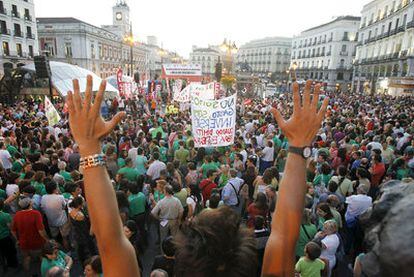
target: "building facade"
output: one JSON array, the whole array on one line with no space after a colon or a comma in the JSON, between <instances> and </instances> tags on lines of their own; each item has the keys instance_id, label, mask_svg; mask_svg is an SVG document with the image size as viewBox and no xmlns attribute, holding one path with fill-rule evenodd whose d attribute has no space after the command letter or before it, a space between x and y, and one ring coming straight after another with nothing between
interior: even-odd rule
<instances>
[{"instance_id":1,"label":"building facade","mask_svg":"<svg viewBox=\"0 0 414 277\"><path fill-rule=\"evenodd\" d=\"M130 16L130 9L126 2L123 0L118 0L116 4L114 5L112 9L113 17L113 21L112 25L103 25L102 28L123 38L130 35L131 31Z\"/></svg>"},{"instance_id":2,"label":"building facade","mask_svg":"<svg viewBox=\"0 0 414 277\"><path fill-rule=\"evenodd\" d=\"M364 6L362 12L362 18L359 31L359 36L357 52L354 64L354 91L358 92L399 94L404 93L414 93L414 0L375 0Z\"/></svg>"},{"instance_id":3,"label":"building facade","mask_svg":"<svg viewBox=\"0 0 414 277\"><path fill-rule=\"evenodd\" d=\"M287 76L286 72L289 68L291 55L292 39L284 37L269 37L251 41L241 46L237 54L236 60L238 65L247 64L250 66L251 70L254 74L266 76L276 73L275 80L285 80Z\"/></svg>"},{"instance_id":4,"label":"building facade","mask_svg":"<svg viewBox=\"0 0 414 277\"><path fill-rule=\"evenodd\" d=\"M0 76L4 75L4 69L11 69L32 61L34 56L38 54L38 45L36 20L34 10L34 5L33 0L0 0L0 34L1 48L0 53L1 57L0 62Z\"/></svg>"},{"instance_id":5,"label":"building facade","mask_svg":"<svg viewBox=\"0 0 414 277\"><path fill-rule=\"evenodd\" d=\"M360 17L350 16L341 16L328 23L303 31L300 35L294 38L292 44L292 52L290 69L296 71L297 79L302 80L311 79L325 83L325 89L330 90L340 89L345 91L351 89L352 73L352 66L356 51L358 32L360 21Z\"/></svg>"},{"instance_id":6,"label":"building facade","mask_svg":"<svg viewBox=\"0 0 414 277\"><path fill-rule=\"evenodd\" d=\"M190 62L193 63L197 64L201 64L203 76L212 78L213 77L214 77L216 65L221 57L221 52L216 49L212 47L202 48L195 46L193 46L192 51L190 54Z\"/></svg>"}]
</instances>

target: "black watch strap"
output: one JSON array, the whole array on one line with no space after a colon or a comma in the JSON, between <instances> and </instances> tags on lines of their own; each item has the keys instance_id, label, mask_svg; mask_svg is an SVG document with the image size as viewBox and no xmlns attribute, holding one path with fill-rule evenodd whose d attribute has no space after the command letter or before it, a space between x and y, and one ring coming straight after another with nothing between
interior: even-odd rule
<instances>
[{"instance_id":1,"label":"black watch strap","mask_svg":"<svg viewBox=\"0 0 414 277\"><path fill-rule=\"evenodd\" d=\"M299 147L289 146L288 151L289 153L293 153L301 156L302 158L306 159L309 157L305 157L304 154L304 149L308 147Z\"/></svg>"}]
</instances>

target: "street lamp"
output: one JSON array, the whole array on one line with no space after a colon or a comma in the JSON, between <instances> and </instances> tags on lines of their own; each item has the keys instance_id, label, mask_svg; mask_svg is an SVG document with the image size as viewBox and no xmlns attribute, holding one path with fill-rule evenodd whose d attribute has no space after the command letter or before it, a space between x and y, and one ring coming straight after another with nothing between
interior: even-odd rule
<instances>
[{"instance_id":1,"label":"street lamp","mask_svg":"<svg viewBox=\"0 0 414 277\"><path fill-rule=\"evenodd\" d=\"M236 54L238 50L238 49L235 42L227 41L226 37L223 42L220 46L220 49L224 52L226 53L227 65L226 67L227 69L228 74L230 74L232 69L232 55Z\"/></svg>"},{"instance_id":2,"label":"street lamp","mask_svg":"<svg viewBox=\"0 0 414 277\"><path fill-rule=\"evenodd\" d=\"M130 33L129 35L124 37L124 42L130 46L130 66L128 69L128 75L131 76L133 75L133 53L134 39L132 31L132 23L130 23Z\"/></svg>"}]
</instances>

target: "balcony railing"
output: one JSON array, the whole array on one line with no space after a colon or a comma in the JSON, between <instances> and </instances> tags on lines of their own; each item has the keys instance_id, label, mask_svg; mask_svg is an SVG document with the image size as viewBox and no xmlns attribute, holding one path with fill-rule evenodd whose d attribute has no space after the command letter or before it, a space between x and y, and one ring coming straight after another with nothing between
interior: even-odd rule
<instances>
[{"instance_id":1,"label":"balcony railing","mask_svg":"<svg viewBox=\"0 0 414 277\"><path fill-rule=\"evenodd\" d=\"M2 35L9 35L10 37L11 33L10 29L1 29L0 31Z\"/></svg>"},{"instance_id":2,"label":"balcony railing","mask_svg":"<svg viewBox=\"0 0 414 277\"><path fill-rule=\"evenodd\" d=\"M399 57L401 58L405 58L407 56L408 50L403 50L401 51L400 52Z\"/></svg>"},{"instance_id":3,"label":"balcony railing","mask_svg":"<svg viewBox=\"0 0 414 277\"><path fill-rule=\"evenodd\" d=\"M329 50L326 55L326 56L330 56L331 54L331 52Z\"/></svg>"},{"instance_id":4,"label":"balcony railing","mask_svg":"<svg viewBox=\"0 0 414 277\"><path fill-rule=\"evenodd\" d=\"M20 13L17 11L13 11L13 9L11 13L12 17L20 18Z\"/></svg>"},{"instance_id":5,"label":"balcony railing","mask_svg":"<svg viewBox=\"0 0 414 277\"><path fill-rule=\"evenodd\" d=\"M342 41L349 41L349 37L348 36L344 36L342 39Z\"/></svg>"},{"instance_id":6,"label":"balcony railing","mask_svg":"<svg viewBox=\"0 0 414 277\"><path fill-rule=\"evenodd\" d=\"M348 52L344 51L341 51L340 54L340 56L348 56Z\"/></svg>"},{"instance_id":7,"label":"balcony railing","mask_svg":"<svg viewBox=\"0 0 414 277\"><path fill-rule=\"evenodd\" d=\"M0 10L0 14L8 15L7 14L7 9L3 8L1 9Z\"/></svg>"},{"instance_id":8,"label":"balcony railing","mask_svg":"<svg viewBox=\"0 0 414 277\"><path fill-rule=\"evenodd\" d=\"M25 14L24 17L25 20L28 21L32 21L32 16L28 14Z\"/></svg>"},{"instance_id":9,"label":"balcony railing","mask_svg":"<svg viewBox=\"0 0 414 277\"><path fill-rule=\"evenodd\" d=\"M414 20L413 20L407 24L407 29L412 28L414 28Z\"/></svg>"},{"instance_id":10,"label":"balcony railing","mask_svg":"<svg viewBox=\"0 0 414 277\"><path fill-rule=\"evenodd\" d=\"M400 26L399 28L398 26L397 33L404 32L405 31L405 27L404 26Z\"/></svg>"},{"instance_id":11,"label":"balcony railing","mask_svg":"<svg viewBox=\"0 0 414 277\"><path fill-rule=\"evenodd\" d=\"M30 33L27 33L26 37L29 39L35 39L35 38L34 34Z\"/></svg>"},{"instance_id":12,"label":"balcony railing","mask_svg":"<svg viewBox=\"0 0 414 277\"><path fill-rule=\"evenodd\" d=\"M14 36L17 37L23 37L24 36L23 33L24 32L18 31L15 30L14 32Z\"/></svg>"}]
</instances>

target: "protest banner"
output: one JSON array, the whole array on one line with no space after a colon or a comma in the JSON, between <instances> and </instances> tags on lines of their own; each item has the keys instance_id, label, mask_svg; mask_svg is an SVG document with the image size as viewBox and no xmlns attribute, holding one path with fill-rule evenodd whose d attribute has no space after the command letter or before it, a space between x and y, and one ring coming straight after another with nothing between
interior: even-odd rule
<instances>
[{"instance_id":1,"label":"protest banner","mask_svg":"<svg viewBox=\"0 0 414 277\"><path fill-rule=\"evenodd\" d=\"M215 147L232 145L234 142L236 119L236 106L237 94L229 97L218 100L205 100L196 96L192 97L191 102L192 129L195 145L195 147Z\"/></svg>"},{"instance_id":2,"label":"protest banner","mask_svg":"<svg viewBox=\"0 0 414 277\"><path fill-rule=\"evenodd\" d=\"M52 103L46 95L45 97L45 110L46 116L48 120L50 126L53 126L57 124L61 119L61 118L58 112Z\"/></svg>"},{"instance_id":3,"label":"protest banner","mask_svg":"<svg viewBox=\"0 0 414 277\"><path fill-rule=\"evenodd\" d=\"M204 100L213 100L215 97L215 88L216 86L214 82L205 85L198 83L192 83L185 88L181 91L176 91L174 94L174 101L181 102L190 102L191 98L191 97L195 96L200 98Z\"/></svg>"}]
</instances>

